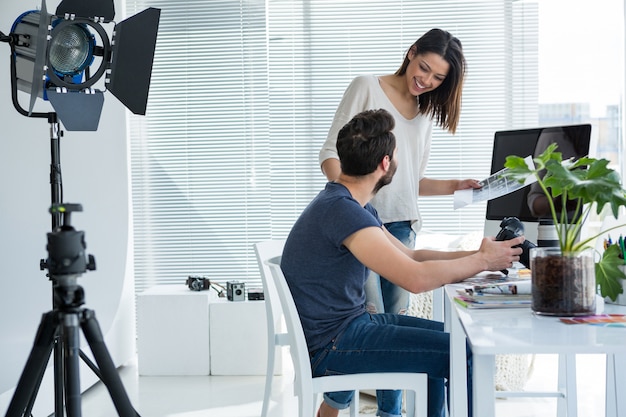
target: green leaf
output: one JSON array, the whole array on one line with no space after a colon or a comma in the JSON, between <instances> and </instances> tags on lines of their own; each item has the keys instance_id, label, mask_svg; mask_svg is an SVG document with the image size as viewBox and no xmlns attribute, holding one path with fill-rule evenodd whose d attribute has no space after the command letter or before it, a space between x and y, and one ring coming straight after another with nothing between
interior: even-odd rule
<instances>
[{"instance_id":1,"label":"green leaf","mask_svg":"<svg viewBox=\"0 0 626 417\"><path fill-rule=\"evenodd\" d=\"M507 156L505 163L505 167L509 169L506 175L506 177L519 182L522 183L525 181L528 175L533 173L527 165L523 157L515 156Z\"/></svg>"},{"instance_id":2,"label":"green leaf","mask_svg":"<svg viewBox=\"0 0 626 417\"><path fill-rule=\"evenodd\" d=\"M622 280L626 278L626 276L619 267L620 265L624 265L624 259L619 258L620 250L617 245L610 245L604 252L600 261L595 264L596 282L600 287L600 292L601 296L606 297L608 296L612 301L616 300L618 295L623 293Z\"/></svg>"}]
</instances>

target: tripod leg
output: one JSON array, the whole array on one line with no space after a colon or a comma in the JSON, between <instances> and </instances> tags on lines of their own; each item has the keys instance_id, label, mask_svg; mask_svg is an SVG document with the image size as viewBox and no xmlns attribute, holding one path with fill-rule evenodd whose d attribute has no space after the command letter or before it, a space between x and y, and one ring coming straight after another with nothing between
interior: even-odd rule
<instances>
[{"instance_id":1,"label":"tripod leg","mask_svg":"<svg viewBox=\"0 0 626 417\"><path fill-rule=\"evenodd\" d=\"M122 384L121 380L106 346L98 323L95 317L95 312L91 310L84 310L83 318L81 322L81 326L86 339L92 351L102 376L102 381L107 388L117 411L120 417L138 417L139 415L133 407Z\"/></svg>"},{"instance_id":2,"label":"tripod leg","mask_svg":"<svg viewBox=\"0 0 626 417\"><path fill-rule=\"evenodd\" d=\"M65 399L66 409L68 417L81 417L81 392L80 388L79 353L79 321L77 313L72 313L63 315L63 345L65 373L64 375L65 385Z\"/></svg>"},{"instance_id":3,"label":"tripod leg","mask_svg":"<svg viewBox=\"0 0 626 417\"><path fill-rule=\"evenodd\" d=\"M36 400L37 395L47 367L43 367L38 371L40 372L36 380L37 381L35 385L31 391L31 397L25 410L23 413L24 416L32 416L32 409ZM58 331L54 336L53 347L52 347L55 351L53 354L55 358L54 366L55 386L55 397L57 400L55 403L55 415L62 416L63 408L63 397L57 397L56 389L57 385L56 382L56 378L58 370L57 365L59 362L56 360L56 348L58 337ZM61 408L57 407L59 403ZM60 402L58 399L60 398Z\"/></svg>"},{"instance_id":4,"label":"tripod leg","mask_svg":"<svg viewBox=\"0 0 626 417\"><path fill-rule=\"evenodd\" d=\"M101 374L96 364L92 362L90 358L81 350L79 350L79 353L80 357L83 361L92 371L101 381L102 377Z\"/></svg>"},{"instance_id":5,"label":"tripod leg","mask_svg":"<svg viewBox=\"0 0 626 417\"><path fill-rule=\"evenodd\" d=\"M65 367L63 361L64 361L62 333L62 326L59 326L60 332L55 337L53 359L54 357L54 378L55 390L54 394L55 402L55 416L64 416L64 371Z\"/></svg>"},{"instance_id":6,"label":"tripod leg","mask_svg":"<svg viewBox=\"0 0 626 417\"><path fill-rule=\"evenodd\" d=\"M16 387L14 394L7 410L6 417L22 417L27 407L31 407L34 402L34 397L43 377L53 346L58 324L55 311L51 311L43 315L36 335L34 344Z\"/></svg>"}]
</instances>

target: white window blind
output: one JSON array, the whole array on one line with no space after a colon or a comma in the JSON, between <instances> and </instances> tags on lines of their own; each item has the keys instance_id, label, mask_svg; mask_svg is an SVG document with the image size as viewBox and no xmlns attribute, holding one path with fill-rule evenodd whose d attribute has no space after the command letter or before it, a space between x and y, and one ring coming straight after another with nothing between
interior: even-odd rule
<instances>
[{"instance_id":1,"label":"white window blind","mask_svg":"<svg viewBox=\"0 0 626 417\"><path fill-rule=\"evenodd\" d=\"M147 113L145 117L131 118L130 127L136 289L157 283L183 283L188 275L203 275L223 285L230 280L242 280L259 275L251 244L271 236L270 153L266 17L264 1L160 1L127 2L133 11L152 6L162 9Z\"/></svg>"},{"instance_id":2,"label":"white window blind","mask_svg":"<svg viewBox=\"0 0 626 417\"><path fill-rule=\"evenodd\" d=\"M130 119L130 129L136 288L140 290L155 283L181 283L190 274L204 275L220 283L230 280L245 281L248 288L261 285L252 243L269 238L285 238L297 216L326 183L318 165L318 153L344 90L356 74L391 74L399 67L409 45L433 26L448 30L462 41L468 65L461 120L456 136L436 129L427 176L435 178L485 178L489 173L493 135L496 130L534 125L537 119L537 3L532 1L484 0L399 1L307 0L229 1L127 0L127 13L132 14L151 6L162 9L147 115ZM483 229L484 204L452 211L452 197L420 199L425 228L456 234Z\"/></svg>"}]
</instances>

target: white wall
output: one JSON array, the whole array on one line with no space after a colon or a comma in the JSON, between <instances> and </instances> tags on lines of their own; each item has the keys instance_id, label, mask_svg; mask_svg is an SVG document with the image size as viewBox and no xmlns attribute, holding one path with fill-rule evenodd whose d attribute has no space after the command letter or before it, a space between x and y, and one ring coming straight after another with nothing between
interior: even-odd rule
<instances>
[{"instance_id":1,"label":"white wall","mask_svg":"<svg viewBox=\"0 0 626 417\"><path fill-rule=\"evenodd\" d=\"M52 288L45 271L39 270L39 260L47 258L46 234L51 229L51 218L48 212L51 200L50 181L50 126L46 119L30 118L20 115L11 103L9 66L10 48L6 42L0 45L0 208L0 365L0 413L4 414L31 349L42 314L52 309ZM135 355L134 298L132 267L131 220L128 177L125 108L111 93L107 92L98 132L66 132L61 141L61 161L64 195L63 202L82 203L84 212L72 215L72 223L76 229L84 231L88 254L95 255L97 270L84 273L78 280L85 290L86 307L95 311L108 348L117 366L123 364ZM15 18L24 11L40 8L39 0L0 2L0 30L7 35ZM35 414L49 414L53 410L52 357L35 405ZM84 388L97 381L95 375L83 365L81 380ZM122 0L116 0L116 22L123 19ZM53 111L48 102L38 100L36 111ZM59 0L47 0L48 12L54 12ZM28 96L19 94L23 108L28 106ZM85 353L92 354L83 338L80 345Z\"/></svg>"}]
</instances>

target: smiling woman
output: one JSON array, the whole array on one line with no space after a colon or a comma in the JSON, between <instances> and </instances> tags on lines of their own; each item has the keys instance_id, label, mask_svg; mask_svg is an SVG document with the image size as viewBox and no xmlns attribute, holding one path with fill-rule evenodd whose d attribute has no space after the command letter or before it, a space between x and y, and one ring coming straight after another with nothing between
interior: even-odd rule
<instances>
[{"instance_id":1,"label":"smiling woman","mask_svg":"<svg viewBox=\"0 0 626 417\"><path fill-rule=\"evenodd\" d=\"M432 138L433 125L437 125L451 133L455 133L459 121L463 83L466 71L466 63L460 40L446 30L433 28L422 35L409 47L400 66L394 73L361 75L354 78L346 90L338 107L329 130L327 138L320 150L319 159L322 170L329 181L336 180L345 167L340 166L337 147L338 133L353 116L362 111L382 108L388 111L395 120L394 135L397 141L397 173L387 187L377 190L372 202L387 230L408 248L415 247L415 234L422 228L422 219L419 211L418 196L448 195L458 190L479 188L478 182L472 179L438 179L428 178L424 175L428 162ZM372 272L365 286L367 307L371 313L396 313L405 314L409 305L409 292L391 283L384 277Z\"/></svg>"}]
</instances>

